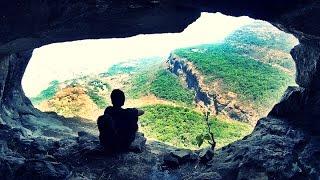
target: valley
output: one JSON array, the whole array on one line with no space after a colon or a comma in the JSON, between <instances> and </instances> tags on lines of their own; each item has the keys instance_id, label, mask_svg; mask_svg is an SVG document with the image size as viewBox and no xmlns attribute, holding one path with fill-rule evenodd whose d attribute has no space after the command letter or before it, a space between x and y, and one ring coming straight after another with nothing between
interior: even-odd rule
<instances>
[{"instance_id":1,"label":"valley","mask_svg":"<svg viewBox=\"0 0 320 180\"><path fill-rule=\"evenodd\" d=\"M287 86L294 84L294 63L290 57L289 50L296 43L293 38L278 30L273 29L271 25L260 22L255 22L237 30L228 36L223 42L201 45L173 50L168 58L158 57L149 57L138 59L133 59L113 65L104 72L98 72L97 74L78 77L62 82L54 81L36 97L30 99L39 110L47 112L53 111L67 117L77 117L86 122L95 123L97 117L103 114L104 108L111 104L109 96L112 90L116 88L122 89L126 94L126 102L125 107L135 107L143 109L146 113L139 121L140 131L144 133L148 139L161 141L173 146L192 149L199 148L199 137L206 137L207 129L204 120L204 113L208 111L211 115L209 121L217 142L217 147L220 148L245 136L250 134L259 118L266 115L270 109L280 98ZM205 139L200 139L203 143L200 147L209 146Z\"/></svg>"}]
</instances>

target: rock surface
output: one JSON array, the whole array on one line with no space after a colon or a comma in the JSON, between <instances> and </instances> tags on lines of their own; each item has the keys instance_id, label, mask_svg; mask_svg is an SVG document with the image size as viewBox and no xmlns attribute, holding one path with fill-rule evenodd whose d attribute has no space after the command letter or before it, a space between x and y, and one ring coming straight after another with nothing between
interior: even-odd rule
<instances>
[{"instance_id":1,"label":"rock surface","mask_svg":"<svg viewBox=\"0 0 320 180\"><path fill-rule=\"evenodd\" d=\"M300 87L289 87L282 98L278 104L276 104L269 114L269 116L274 117L285 119L293 125L298 128L303 129L309 133L314 135L319 136L320 122L319 120L320 114L319 110L320 106L319 97L320 99L320 92Z\"/></svg>"},{"instance_id":2,"label":"rock surface","mask_svg":"<svg viewBox=\"0 0 320 180\"><path fill-rule=\"evenodd\" d=\"M199 158L199 156L194 152L190 150L184 149L177 149L173 151L171 151L169 152L164 155L163 160L163 166L165 166L171 168L175 168L186 163L192 163L196 162Z\"/></svg>"},{"instance_id":3,"label":"rock surface","mask_svg":"<svg viewBox=\"0 0 320 180\"><path fill-rule=\"evenodd\" d=\"M66 137L61 139L33 138L26 138L21 135L21 132L7 126L0 126L0 135L1 139L0 144L0 175L2 179L89 179L109 178L116 179L162 179L168 176L166 172L161 170L158 155L151 153L149 147L142 147L148 149L138 153L132 152L117 154L107 154L100 145L98 137L86 132L79 132L77 137ZM145 138L140 134L137 135L138 142L144 142Z\"/></svg>"},{"instance_id":4,"label":"rock surface","mask_svg":"<svg viewBox=\"0 0 320 180\"><path fill-rule=\"evenodd\" d=\"M165 166L169 168L177 168L179 165L180 164L178 158L173 156L171 155L173 154L167 153L169 154L165 154L163 158L163 166Z\"/></svg>"},{"instance_id":5,"label":"rock surface","mask_svg":"<svg viewBox=\"0 0 320 180\"><path fill-rule=\"evenodd\" d=\"M139 131L136 135L136 138L135 139L131 144L129 148L129 150L133 152L140 153L145 149L145 146L147 139L145 138L143 133L139 133Z\"/></svg>"},{"instance_id":6,"label":"rock surface","mask_svg":"<svg viewBox=\"0 0 320 180\"><path fill-rule=\"evenodd\" d=\"M206 163L210 161L214 156L214 152L211 148L207 148L202 150L199 152L199 155L200 161Z\"/></svg>"},{"instance_id":7,"label":"rock surface","mask_svg":"<svg viewBox=\"0 0 320 180\"><path fill-rule=\"evenodd\" d=\"M143 0L121 1L91 1L83 0L75 1L69 0L43 1L27 1L21 2L17 0L6 0L1 2L0 7L0 26L2 27L0 31L0 54L5 54L14 53L36 48L42 45L57 42L84 39L103 38L126 37L139 34L169 32L177 32L181 31L194 20L199 17L201 11L214 12L221 12L228 15L238 16L245 15L258 19L266 20L287 31L293 33L302 38L311 38L319 36L320 28L317 24L319 16L319 2L315 0L307 0L277 1L273 0L261 2L257 2L252 0L244 0L240 1L234 0L218 2L207 0L199 1L187 0L183 1L177 0L161 0L157 1ZM303 20L308 18L308 22Z\"/></svg>"}]
</instances>

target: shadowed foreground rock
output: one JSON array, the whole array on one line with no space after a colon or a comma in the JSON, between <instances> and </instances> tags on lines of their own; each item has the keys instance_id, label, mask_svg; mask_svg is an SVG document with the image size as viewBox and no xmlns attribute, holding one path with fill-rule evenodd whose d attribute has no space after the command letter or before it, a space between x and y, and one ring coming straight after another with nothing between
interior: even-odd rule
<instances>
[{"instance_id":1,"label":"shadowed foreground rock","mask_svg":"<svg viewBox=\"0 0 320 180\"><path fill-rule=\"evenodd\" d=\"M158 176L163 179L167 173L159 171L157 164L158 160L158 155L150 153L150 149L139 153L129 152L121 154L106 154L101 146L97 137L85 132L79 132L79 137L70 137L58 140L37 138L38 139L31 138L25 139L20 132L7 126L1 126L0 130L0 134L2 141L0 141L0 151L1 155L0 160L0 176L5 179L60 179L73 178L77 179L81 178L96 179L100 178L129 179L149 179L153 176ZM139 143L139 148L144 148L143 142L145 142L145 138L139 133L137 139ZM135 143L131 148L136 151L137 149Z\"/></svg>"},{"instance_id":2,"label":"shadowed foreground rock","mask_svg":"<svg viewBox=\"0 0 320 180\"><path fill-rule=\"evenodd\" d=\"M139 153L131 152L109 155L105 153L100 145L97 137L85 132L79 132L79 136L63 138L59 140L43 138L25 138L19 130L5 125L0 126L0 136L2 140L0 142L0 176L6 179L22 179L26 178L33 179L60 179L71 178L80 179L84 178L93 179L105 178L118 179L216 179L241 179L245 178L252 179L317 179L320 175L320 149L320 138L311 134L306 133L302 130L297 129L286 121L272 118L262 118L258 123L253 133L242 140L227 146L217 151L213 159L205 164L196 159L190 160L192 152L183 151L164 145L151 143L146 145L143 151ZM179 168L163 168L162 164L166 157L164 157L171 152L175 152L173 156L177 157L177 161ZM138 142L144 142L143 135L137 135Z\"/></svg>"},{"instance_id":3,"label":"shadowed foreground rock","mask_svg":"<svg viewBox=\"0 0 320 180\"><path fill-rule=\"evenodd\" d=\"M317 179L320 175L320 159L319 154L320 140L319 136L314 136L299 129L291 125L287 121L271 118L260 119L253 133L242 140L222 148L217 154L211 162L213 164L207 170L217 171L222 177L234 179L241 179L245 177L249 179Z\"/></svg>"}]
</instances>

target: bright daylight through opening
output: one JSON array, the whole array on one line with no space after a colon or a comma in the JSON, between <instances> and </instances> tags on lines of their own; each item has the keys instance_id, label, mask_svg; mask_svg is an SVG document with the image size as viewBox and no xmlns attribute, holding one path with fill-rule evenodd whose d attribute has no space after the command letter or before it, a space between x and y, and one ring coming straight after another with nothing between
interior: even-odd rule
<instances>
[{"instance_id":1,"label":"bright daylight through opening","mask_svg":"<svg viewBox=\"0 0 320 180\"><path fill-rule=\"evenodd\" d=\"M290 49L298 43L296 38L277 29L267 22L251 19L247 17L232 17L223 15L219 13L213 14L202 13L201 17L181 33L167 34L141 35L128 38L116 39L87 40L54 44L44 46L35 50L27 68L22 82L25 93L31 100L34 106L45 112L53 111L63 116L72 117L87 123L96 123L97 117L101 115L106 107L111 105L110 96L112 89L118 88L123 90L126 95L125 107L137 107L143 109L146 113L139 119L139 131L143 132L148 140L160 141L174 146L192 149L207 146L208 128L205 119L204 113L209 112L209 123L218 147L222 147L251 133L254 126L259 118L266 116L275 103L279 101L287 87L294 84L295 65L290 54Z\"/></svg>"}]
</instances>

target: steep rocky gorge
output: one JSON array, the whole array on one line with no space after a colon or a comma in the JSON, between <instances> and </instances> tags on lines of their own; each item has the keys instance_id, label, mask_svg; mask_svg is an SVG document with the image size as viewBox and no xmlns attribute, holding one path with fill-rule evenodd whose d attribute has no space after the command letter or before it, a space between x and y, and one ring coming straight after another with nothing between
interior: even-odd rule
<instances>
[{"instance_id":1,"label":"steep rocky gorge","mask_svg":"<svg viewBox=\"0 0 320 180\"><path fill-rule=\"evenodd\" d=\"M180 57L173 53L168 57L169 69L170 71L181 77L186 81L188 88L195 90L195 99L197 103L206 108L212 113L216 115L222 115L230 119L237 120L244 122L249 122L254 125L259 116L257 112L250 106L241 106L239 102L237 102L237 97L235 93L231 92L224 92L218 89L219 83L213 83L216 87L206 85L202 74L197 70L193 64L186 59Z\"/></svg>"},{"instance_id":2,"label":"steep rocky gorge","mask_svg":"<svg viewBox=\"0 0 320 180\"><path fill-rule=\"evenodd\" d=\"M21 79L34 48L50 43L92 38L104 38L125 37L147 33L179 32L200 16L200 12L221 12L225 14L234 16L245 15L258 19L266 20L282 30L293 34L298 38L300 43L291 52L297 68L296 81L299 87L288 88L283 98L273 109L267 117L259 120L252 134L237 142L225 147L218 151L214 159L205 168L192 170L191 179L215 178L240 179L319 179L320 173L320 139L319 135L320 123L319 97L320 78L319 74L320 50L320 4L318 0L264 1L247 0L215 1L206 0L200 1L189 0L129 1L117 1L59 0L55 1L39 0L22 1L18 0L5 0L0 2L0 112L0 176L11 180L14 176L18 179L36 177L62 179L70 176L75 164L62 165L72 161L66 157L80 158L86 163L95 158L84 153L95 153L94 148L82 149L98 142L84 139L78 141L67 139L59 141L59 137L72 137L79 130L67 126L64 119L55 115L43 113L36 110L25 96L21 87ZM112 166L108 172L115 178L148 178L148 172L152 172L152 168L137 163L135 167L144 169L139 174L126 164L130 160L134 162L138 155L130 158L122 159L117 166ZM144 155L152 158L142 158L141 162L154 162L155 158L147 151ZM89 167L101 177L104 172L93 165ZM53 155L52 150L56 151L60 147L62 152L69 152L64 155L59 154ZM107 162L114 164L111 157L101 157ZM57 142L52 141L50 137L58 138ZM160 177L170 177L170 173ZM105 168L110 166L99 166Z\"/></svg>"}]
</instances>

